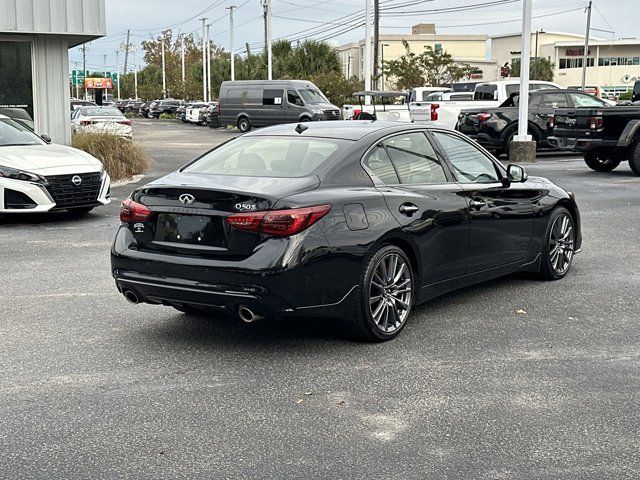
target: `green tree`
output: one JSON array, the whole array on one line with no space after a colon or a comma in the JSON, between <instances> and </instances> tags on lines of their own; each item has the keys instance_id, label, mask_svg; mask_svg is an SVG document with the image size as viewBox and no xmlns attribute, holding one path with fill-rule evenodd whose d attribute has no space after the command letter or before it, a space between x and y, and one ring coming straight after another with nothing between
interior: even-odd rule
<instances>
[{"instance_id":1,"label":"green tree","mask_svg":"<svg viewBox=\"0 0 640 480\"><path fill-rule=\"evenodd\" d=\"M448 84L470 76L476 69L468 64L460 64L454 61L451 55L445 51L435 50L429 45L425 46L424 51L419 54L412 52L407 41L403 40L405 54L397 59L383 61L382 71L385 76L393 81L397 89L405 89L425 85L436 86Z\"/></svg>"},{"instance_id":2,"label":"green tree","mask_svg":"<svg viewBox=\"0 0 640 480\"><path fill-rule=\"evenodd\" d=\"M554 77L554 71L555 65L547 58L538 57L538 75L537 80L549 81L553 81ZM520 59L516 59L512 62L509 74L510 77L520 77ZM529 79L533 81L535 72L535 58L531 58L530 65Z\"/></svg>"},{"instance_id":3,"label":"green tree","mask_svg":"<svg viewBox=\"0 0 640 480\"><path fill-rule=\"evenodd\" d=\"M332 72L334 73L312 75L309 79L327 96L333 105L341 106L347 103L358 103L357 99L353 97L353 92L364 90L364 82L359 80L355 77L347 79L340 73Z\"/></svg>"}]
</instances>

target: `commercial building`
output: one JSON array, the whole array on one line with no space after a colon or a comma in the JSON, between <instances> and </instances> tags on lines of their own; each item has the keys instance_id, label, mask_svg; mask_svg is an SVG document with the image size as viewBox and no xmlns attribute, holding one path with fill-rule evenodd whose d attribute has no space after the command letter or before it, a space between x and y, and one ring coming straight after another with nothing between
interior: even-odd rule
<instances>
[{"instance_id":1,"label":"commercial building","mask_svg":"<svg viewBox=\"0 0 640 480\"><path fill-rule=\"evenodd\" d=\"M396 59L402 56L406 51L402 41L407 41L412 52L420 54L427 45L437 51L444 51L450 54L457 63L465 63L477 68L471 79L476 81L493 80L497 77L497 68L495 63L487 59L488 35L459 35L437 34L435 24L420 24L413 26L410 34L379 34L379 65L384 60ZM342 62L345 77L355 77L361 80L364 79L364 59L365 39L358 42L343 45L336 48ZM393 87L390 81L385 80L385 88Z\"/></svg>"},{"instance_id":2,"label":"commercial building","mask_svg":"<svg viewBox=\"0 0 640 480\"><path fill-rule=\"evenodd\" d=\"M70 131L68 49L106 35L105 0L0 0L0 106L24 108L34 119L36 132L48 134L56 143L70 143Z\"/></svg>"}]
</instances>

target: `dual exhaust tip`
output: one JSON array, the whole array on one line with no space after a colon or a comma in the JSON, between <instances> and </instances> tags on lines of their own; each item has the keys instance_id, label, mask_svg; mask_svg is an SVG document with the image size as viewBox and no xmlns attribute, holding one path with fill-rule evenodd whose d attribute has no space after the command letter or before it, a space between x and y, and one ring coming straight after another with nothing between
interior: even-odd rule
<instances>
[{"instance_id":1,"label":"dual exhaust tip","mask_svg":"<svg viewBox=\"0 0 640 480\"><path fill-rule=\"evenodd\" d=\"M263 319L264 317L255 313L255 312L245 305L241 305L238 309L238 315L241 320L246 323L251 323ZM141 301L136 292L130 289L127 289L122 292L127 301L133 304L139 304Z\"/></svg>"}]
</instances>

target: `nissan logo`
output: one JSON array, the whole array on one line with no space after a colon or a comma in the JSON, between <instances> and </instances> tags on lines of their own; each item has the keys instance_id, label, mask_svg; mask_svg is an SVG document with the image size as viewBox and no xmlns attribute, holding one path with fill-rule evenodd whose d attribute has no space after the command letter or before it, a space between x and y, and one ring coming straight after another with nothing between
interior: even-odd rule
<instances>
[{"instance_id":1,"label":"nissan logo","mask_svg":"<svg viewBox=\"0 0 640 480\"><path fill-rule=\"evenodd\" d=\"M71 182L76 186L80 186L82 182L82 178L78 175L75 175L71 178Z\"/></svg>"},{"instance_id":2,"label":"nissan logo","mask_svg":"<svg viewBox=\"0 0 640 480\"><path fill-rule=\"evenodd\" d=\"M180 202L184 204L189 205L193 204L195 201L195 197L190 194L186 193L179 196L179 198Z\"/></svg>"}]
</instances>

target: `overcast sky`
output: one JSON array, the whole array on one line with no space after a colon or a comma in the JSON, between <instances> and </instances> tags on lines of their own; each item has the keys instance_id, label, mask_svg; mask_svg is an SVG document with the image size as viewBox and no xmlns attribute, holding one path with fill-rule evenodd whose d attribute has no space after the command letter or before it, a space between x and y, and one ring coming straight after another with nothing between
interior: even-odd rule
<instances>
[{"instance_id":1,"label":"overcast sky","mask_svg":"<svg viewBox=\"0 0 640 480\"><path fill-rule=\"evenodd\" d=\"M115 52L125 40L125 31L131 28L131 41L139 44L157 34L163 29L173 25L175 32L201 32L199 18L206 16L212 24L212 41L229 49L229 22L227 6L235 4L235 48L244 50L245 42L258 49L263 40L262 8L260 0L106 0L107 36L92 43L87 49L88 68L102 69L103 55L107 54L107 65L110 70L115 64ZM522 4L519 0L510 4L468 11L413 14L416 10L430 10L485 3L492 0L426 0L419 4L397 9L392 12L409 12L403 16L385 15L384 10L381 19L381 33L409 33L411 25L423 22L435 23L439 34L462 34L475 33L492 35L519 31ZM364 0L272 0L273 19L272 24L273 38L289 37L296 39L306 35L308 30L313 33L312 38L325 38L329 41L340 44L364 38L364 26L348 30L358 21L349 16L364 12ZM581 8L588 2L577 0L534 0L532 28L584 34L586 17ZM594 0L592 27L603 30L614 30L616 38L640 37L640 0ZM381 0L382 8L388 5L414 3L410 0ZM70 61L78 61L82 57L77 48L70 52ZM610 39L613 34L594 30L591 35Z\"/></svg>"}]
</instances>

